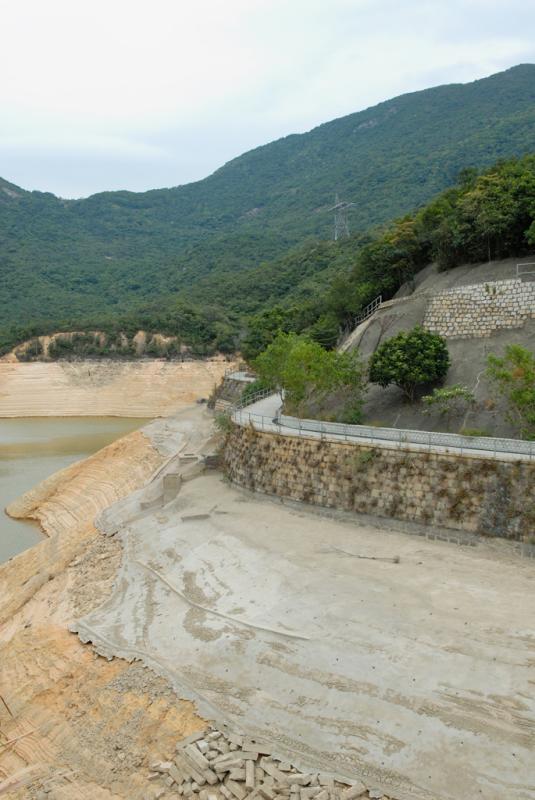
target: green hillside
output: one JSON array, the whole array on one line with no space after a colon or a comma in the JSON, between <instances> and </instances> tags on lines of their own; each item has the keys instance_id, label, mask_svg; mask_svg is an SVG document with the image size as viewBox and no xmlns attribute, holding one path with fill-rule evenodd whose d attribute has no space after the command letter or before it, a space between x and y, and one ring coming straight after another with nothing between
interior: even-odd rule
<instances>
[{"instance_id":1,"label":"green hillside","mask_svg":"<svg viewBox=\"0 0 535 800\"><path fill-rule=\"evenodd\" d=\"M247 298L250 315L242 348L246 357L253 358L272 341L277 332L304 332L323 345L335 347L341 331L353 329L358 315L364 306L380 294L385 299L390 299L402 285L410 282L423 267L435 263L442 272L461 265L484 264L514 256L532 256L535 250L535 154L501 161L481 172L471 169L463 171L457 184L445 190L424 206L385 225L366 241L356 236L339 243L323 242L302 248L268 265L234 277L234 284L242 289L241 295ZM228 288L223 282L220 286L222 303L227 302Z\"/></svg>"},{"instance_id":2,"label":"green hillside","mask_svg":"<svg viewBox=\"0 0 535 800\"><path fill-rule=\"evenodd\" d=\"M335 193L356 204L351 213L351 230L361 232L418 207L454 181L461 169L471 166L484 167L501 158L535 151L535 65L522 65L471 84L443 86L403 96L325 124L306 134L289 136L238 157L204 180L181 187L140 193L110 192L75 201L62 200L48 193L28 192L0 180L0 301L1 305L0 342L5 346L30 325L35 330L73 323L126 320L134 326L142 314L153 325L160 313L162 326L187 315L184 303L196 302L194 329L210 327L212 339L226 340L240 317L268 298L281 296L304 280L311 288L317 269L326 277L333 273L332 245L316 242L331 238L332 215L327 212ZM279 271L274 265L290 249L299 246L293 269ZM321 259L304 257L300 247L308 240L306 248L321 249ZM182 334L195 337L186 324ZM251 269L256 277L253 284L247 276Z\"/></svg>"}]
</instances>

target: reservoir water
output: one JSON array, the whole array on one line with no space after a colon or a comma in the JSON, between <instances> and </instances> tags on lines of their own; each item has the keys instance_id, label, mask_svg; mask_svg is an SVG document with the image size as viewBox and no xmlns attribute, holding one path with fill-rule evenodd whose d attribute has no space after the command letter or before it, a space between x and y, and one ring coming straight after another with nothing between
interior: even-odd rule
<instances>
[{"instance_id":1,"label":"reservoir water","mask_svg":"<svg viewBox=\"0 0 535 800\"><path fill-rule=\"evenodd\" d=\"M66 417L62 418L36 418L0 419L0 563L41 540L43 535L37 525L10 519L4 512L5 507L19 496L58 470L93 453L121 436L146 424L150 420L112 417L100 418L89 417L79 418Z\"/></svg>"}]
</instances>

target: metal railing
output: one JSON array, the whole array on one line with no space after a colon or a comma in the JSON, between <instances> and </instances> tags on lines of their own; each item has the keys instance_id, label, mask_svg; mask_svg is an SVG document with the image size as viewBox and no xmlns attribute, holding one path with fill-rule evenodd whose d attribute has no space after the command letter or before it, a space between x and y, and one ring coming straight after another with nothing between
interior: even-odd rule
<instances>
[{"instance_id":1,"label":"metal railing","mask_svg":"<svg viewBox=\"0 0 535 800\"><path fill-rule=\"evenodd\" d=\"M351 322L345 329L340 332L337 344L337 348L343 350L359 325L366 320L373 316L382 304L382 295L379 295L366 306Z\"/></svg>"},{"instance_id":2,"label":"metal railing","mask_svg":"<svg viewBox=\"0 0 535 800\"><path fill-rule=\"evenodd\" d=\"M374 314L377 309L378 309L382 302L382 295L379 295L366 306L359 315L355 318L354 323L355 327L360 324Z\"/></svg>"},{"instance_id":3,"label":"metal railing","mask_svg":"<svg viewBox=\"0 0 535 800\"><path fill-rule=\"evenodd\" d=\"M527 262L516 265L516 277L521 278L527 275L535 275L535 262Z\"/></svg>"},{"instance_id":4,"label":"metal railing","mask_svg":"<svg viewBox=\"0 0 535 800\"><path fill-rule=\"evenodd\" d=\"M463 454L486 454L497 459L507 457L507 459L535 460L535 442L495 437L465 436L458 434L357 425L352 425L296 418L278 413L273 417L246 410L248 406L274 393L265 389L232 410L232 418L238 425L251 426L258 430L292 436L369 444L385 448L412 449Z\"/></svg>"},{"instance_id":5,"label":"metal railing","mask_svg":"<svg viewBox=\"0 0 535 800\"><path fill-rule=\"evenodd\" d=\"M229 408L229 413L233 413L254 404L260 400L273 395L274 393L272 389L263 389L257 391L243 399L234 404L230 410Z\"/></svg>"}]
</instances>

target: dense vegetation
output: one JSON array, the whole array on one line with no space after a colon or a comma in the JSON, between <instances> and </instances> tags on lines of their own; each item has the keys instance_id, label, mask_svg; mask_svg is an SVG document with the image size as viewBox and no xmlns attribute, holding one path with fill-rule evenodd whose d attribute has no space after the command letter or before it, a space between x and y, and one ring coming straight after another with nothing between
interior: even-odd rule
<instances>
[{"instance_id":1,"label":"dense vegetation","mask_svg":"<svg viewBox=\"0 0 535 800\"><path fill-rule=\"evenodd\" d=\"M286 328L309 331L315 340L332 345L339 330L375 292L391 293L434 253L449 267L465 254L473 261L517 248L523 219L505 203L504 188L480 182L476 193L461 203L455 193L441 196L427 213L403 218L368 244L356 263L356 256L368 239L360 233L340 245L329 241L333 216L327 212L336 191L356 204L351 212L351 229L362 232L419 207L450 184L464 167L486 168L498 159L535 151L535 65L523 65L472 84L446 86L407 95L320 126L309 133L285 138L237 158L206 179L190 185L143 193L107 192L79 201L61 200L48 193L28 192L0 180L0 301L3 313L0 325L0 349L5 349L21 338L60 328L120 330L140 327L178 336L203 352L235 347L246 328L245 317L269 310L265 328L277 329L281 302ZM270 339L258 324L249 337L251 352ZM471 241L466 229L474 218L479 222ZM491 199L497 190L500 211L496 217ZM512 239L501 236L514 217ZM468 171L465 184L473 190L474 175ZM432 219L451 220L443 228Z\"/></svg>"},{"instance_id":2,"label":"dense vegetation","mask_svg":"<svg viewBox=\"0 0 535 800\"><path fill-rule=\"evenodd\" d=\"M389 224L367 243L362 245L362 239L347 242L343 251L346 256L353 245L353 267L344 271L341 262L336 272L328 272L329 286L325 291L312 293L308 297L296 298L295 292L287 298L284 304L276 304L264 310L252 319L244 347L245 354L251 358L266 345L278 330L306 332L325 345L334 345L341 329L350 328L356 315L367 302L380 293L388 300L403 283L411 280L420 269L431 262L436 262L442 270L466 263L478 263L533 252L535 245L535 156L529 155L522 158L499 162L479 175L474 169L462 171L458 184L442 193L424 207Z\"/></svg>"},{"instance_id":3,"label":"dense vegetation","mask_svg":"<svg viewBox=\"0 0 535 800\"><path fill-rule=\"evenodd\" d=\"M498 395L506 400L508 418L523 439L535 439L535 353L515 343L507 347L504 357L499 357L492 354L488 356L488 368L487 373Z\"/></svg>"},{"instance_id":4,"label":"dense vegetation","mask_svg":"<svg viewBox=\"0 0 535 800\"><path fill-rule=\"evenodd\" d=\"M279 333L272 343L255 360L255 368L263 385L272 387L279 391L284 390L284 404L286 412L304 417L314 417L349 423L361 422L363 398L365 387L365 371L357 353L341 353L333 350L329 351L307 337L294 334Z\"/></svg>"}]
</instances>

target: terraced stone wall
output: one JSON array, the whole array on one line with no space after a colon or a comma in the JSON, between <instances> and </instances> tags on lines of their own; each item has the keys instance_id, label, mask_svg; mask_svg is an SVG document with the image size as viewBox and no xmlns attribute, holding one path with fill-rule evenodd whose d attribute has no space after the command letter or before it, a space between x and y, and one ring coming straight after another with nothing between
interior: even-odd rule
<instances>
[{"instance_id":1,"label":"terraced stone wall","mask_svg":"<svg viewBox=\"0 0 535 800\"><path fill-rule=\"evenodd\" d=\"M245 488L326 507L411 521L471 533L476 533L528 542L535 540L535 464L400 450L372 448L352 443L340 443L262 433L250 428L235 426L227 438L224 453L224 466L230 480Z\"/></svg>"},{"instance_id":2,"label":"terraced stone wall","mask_svg":"<svg viewBox=\"0 0 535 800\"><path fill-rule=\"evenodd\" d=\"M519 279L509 279L458 287L440 292L431 298L424 318L424 328L448 338L475 337L486 337L498 330L520 328L529 318L535 318L535 282L524 282Z\"/></svg>"}]
</instances>

